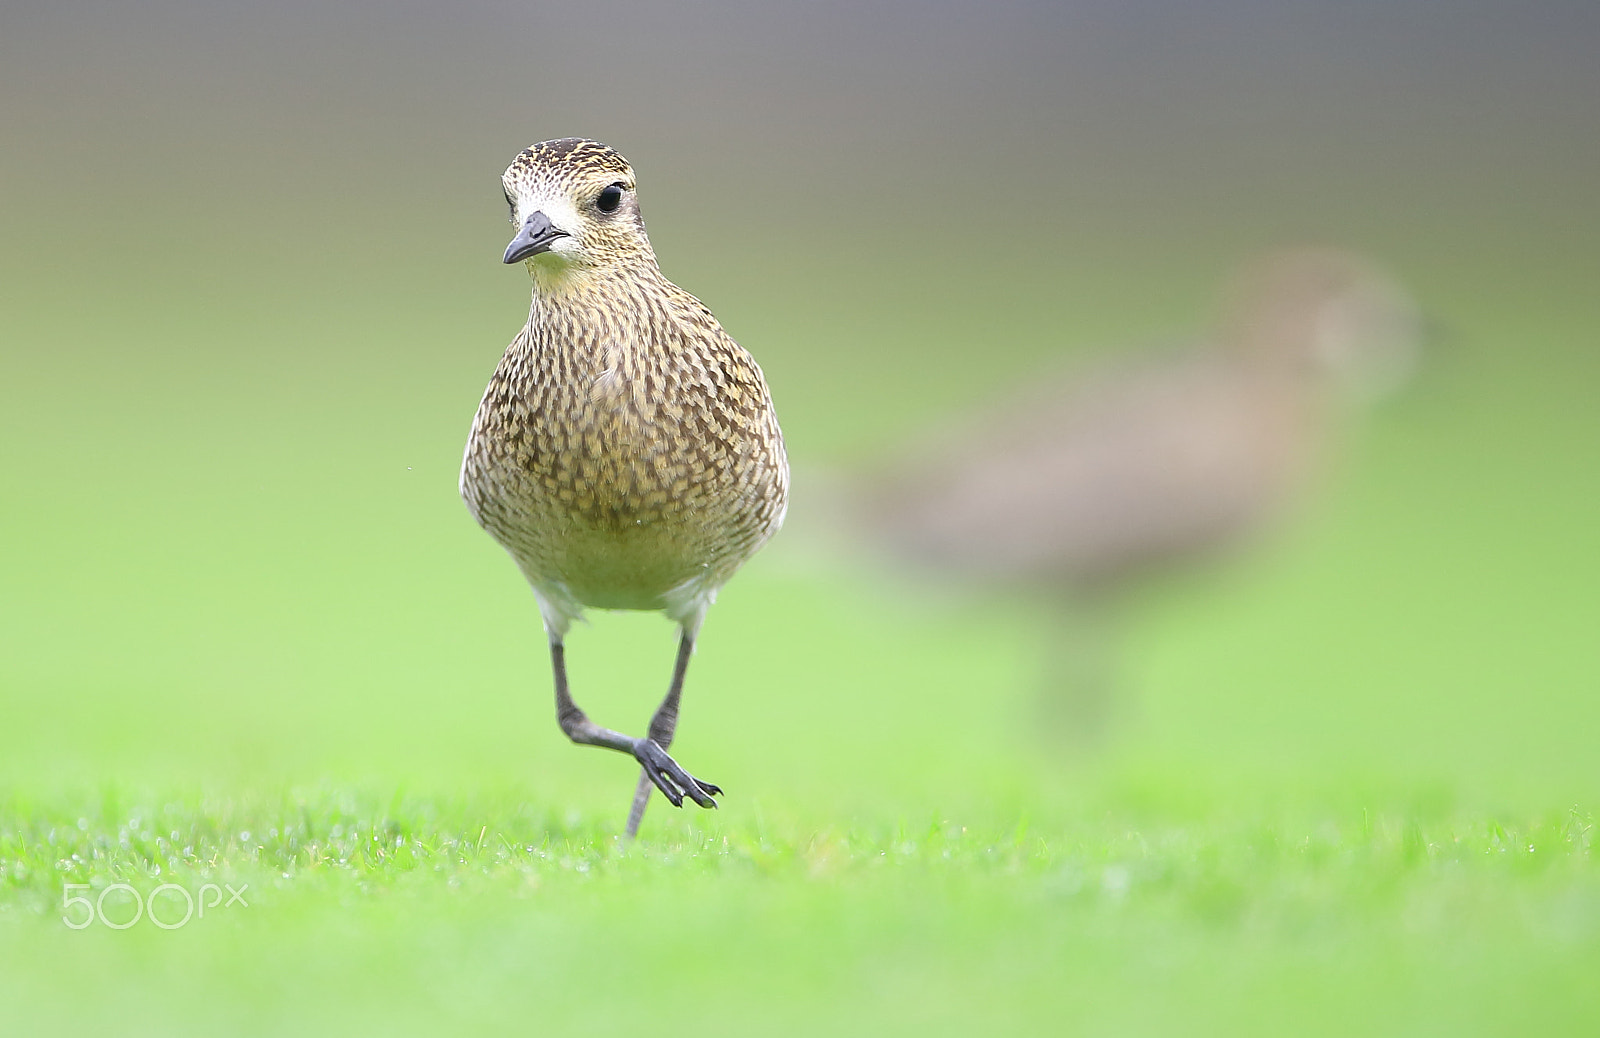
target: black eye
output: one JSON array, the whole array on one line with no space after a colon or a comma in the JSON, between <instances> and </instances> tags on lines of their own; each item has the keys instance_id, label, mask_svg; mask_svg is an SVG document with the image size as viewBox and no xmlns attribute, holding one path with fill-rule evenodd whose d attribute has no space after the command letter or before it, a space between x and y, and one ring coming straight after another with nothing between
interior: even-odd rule
<instances>
[{"instance_id":1,"label":"black eye","mask_svg":"<svg viewBox=\"0 0 1600 1038\"><path fill-rule=\"evenodd\" d=\"M596 200L596 207L603 213L611 213L617 210L621 202L624 190L622 184L612 184L603 189Z\"/></svg>"}]
</instances>

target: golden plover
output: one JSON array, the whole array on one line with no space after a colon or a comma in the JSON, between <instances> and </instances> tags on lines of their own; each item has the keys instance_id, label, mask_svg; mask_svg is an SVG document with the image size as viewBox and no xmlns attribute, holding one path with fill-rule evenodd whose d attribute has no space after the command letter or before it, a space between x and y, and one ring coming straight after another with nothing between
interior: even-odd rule
<instances>
[{"instance_id":1,"label":"golden plover","mask_svg":"<svg viewBox=\"0 0 1600 1038\"><path fill-rule=\"evenodd\" d=\"M461 493L476 520L508 551L534 590L550 646L559 726L572 741L629 753L642 766L626 832L635 835L653 784L677 807L687 798L710 809L721 789L690 774L666 753L675 731L684 676L703 619L718 590L778 529L785 514L789 477L782 437L761 370L700 301L662 276L641 218L633 169L616 150L593 140L566 138L533 144L518 155L501 177L515 232L503 262L525 262L532 276L532 300L526 325L510 344L491 379L472 424L460 480ZM563 637L585 608L662 611L680 627L679 647L669 689L642 737L631 737L592 723L568 694Z\"/></svg>"},{"instance_id":2,"label":"golden plover","mask_svg":"<svg viewBox=\"0 0 1600 1038\"><path fill-rule=\"evenodd\" d=\"M1215 340L1187 350L1129 358L1068 376L1042 374L994 406L935 431L871 477L858 498L864 523L884 550L934 571L1043 591L1072 623L1060 631L1072 670L1094 660L1083 635L1097 629L1106 598L1139 575L1243 542L1292 502L1318 455L1331 419L1330 400L1351 383L1368 394L1398 384L1414 363L1422 323L1408 297L1361 259L1332 249L1303 249L1271 255L1242 277ZM1107 701L1098 689L1070 707L1079 728L1097 728Z\"/></svg>"}]
</instances>

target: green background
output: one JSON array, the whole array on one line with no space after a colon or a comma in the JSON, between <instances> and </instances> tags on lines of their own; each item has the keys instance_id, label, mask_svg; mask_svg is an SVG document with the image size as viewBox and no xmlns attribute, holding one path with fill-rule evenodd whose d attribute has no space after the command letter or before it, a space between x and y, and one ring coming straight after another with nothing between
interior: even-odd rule
<instances>
[{"instance_id":1,"label":"green background","mask_svg":"<svg viewBox=\"0 0 1600 1038\"><path fill-rule=\"evenodd\" d=\"M1577 5L1512 20L1471 4L1444 19L1415 6L1025 6L463 8L452 16L370 3L337 12L161 5L0 11L0 1020L61 1031L551 1030L727 1032L1571 1033L1600 1024L1600 886L1590 849L1600 774L1600 350L1596 17ZM497 261L507 235L497 174L525 143L575 132L608 140L631 158L662 269L705 301L767 371L795 470L789 527L722 592L691 670L677 755L729 791L715 816L653 806L639 848L614 846L634 772L628 761L568 745L552 722L547 664L532 595L456 498L459 453L483 383L526 311L526 275ZM1254 554L1141 586L1119 615L1119 725L1095 752L1038 738L1031 713L1049 624L1025 597L907 581L852 546L827 498L845 473L1045 364L1203 333L1229 272L1266 248L1306 241L1363 249L1398 276L1441 330L1409 390L1342 424L1316 492ZM659 616L599 615L568 640L576 698L604 724L639 729L667 681L674 633ZM252 908L176 929L68 930L58 921L61 882L162 881L249 880Z\"/></svg>"}]
</instances>

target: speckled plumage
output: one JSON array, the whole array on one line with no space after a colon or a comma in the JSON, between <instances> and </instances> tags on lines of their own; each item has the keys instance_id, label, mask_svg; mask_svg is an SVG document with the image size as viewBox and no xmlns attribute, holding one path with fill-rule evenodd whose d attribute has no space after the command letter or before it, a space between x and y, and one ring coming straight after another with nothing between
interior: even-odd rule
<instances>
[{"instance_id":1,"label":"speckled plumage","mask_svg":"<svg viewBox=\"0 0 1600 1038\"><path fill-rule=\"evenodd\" d=\"M495 370L473 422L461 474L462 495L478 522L510 552L535 592L554 647L584 608L661 610L681 625L688 646L717 590L780 526L787 503L788 473L782 437L760 369L701 302L662 276L639 215L632 168L613 150L598 142L571 138L532 145L518 156L502 177L514 224L523 228L506 257L513 262L518 241L545 242L527 261L534 283L528 319ZM614 212L603 210L607 190L619 196Z\"/></svg>"},{"instance_id":2,"label":"speckled plumage","mask_svg":"<svg viewBox=\"0 0 1600 1038\"><path fill-rule=\"evenodd\" d=\"M788 476L781 434L760 369L701 302L661 275L635 208L613 214L629 231L607 238L601 260L587 269L546 272L548 252L529 261L535 283L528 323L512 342L489 383L472 428L462 473L462 494L476 518L509 551L541 598L547 620L561 629L584 607L665 610L674 620L695 622L717 588L778 529L786 504ZM559 141L532 146L505 173L508 196L535 195L543 189L595 190L633 175L619 155L597 142Z\"/></svg>"}]
</instances>

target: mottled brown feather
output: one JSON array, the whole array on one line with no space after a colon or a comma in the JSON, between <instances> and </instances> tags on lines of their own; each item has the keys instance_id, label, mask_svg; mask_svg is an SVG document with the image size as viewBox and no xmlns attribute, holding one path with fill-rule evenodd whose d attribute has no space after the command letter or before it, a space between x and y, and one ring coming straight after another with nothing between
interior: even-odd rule
<instances>
[{"instance_id":1,"label":"mottled brown feather","mask_svg":"<svg viewBox=\"0 0 1600 1038\"><path fill-rule=\"evenodd\" d=\"M461 477L462 494L478 522L508 550L536 590L555 635L584 607L662 610L692 628L719 587L777 530L787 505L788 471L781 433L760 368L700 301L667 280L659 270L632 196L633 170L615 151L595 141L566 139L539 143L522 152L504 174L509 198L570 197L581 214L585 200L614 181L630 188L629 202L610 219L592 213L570 232L582 239L573 255L533 257L534 290L527 323L509 346L491 379L472 426Z\"/></svg>"}]
</instances>

